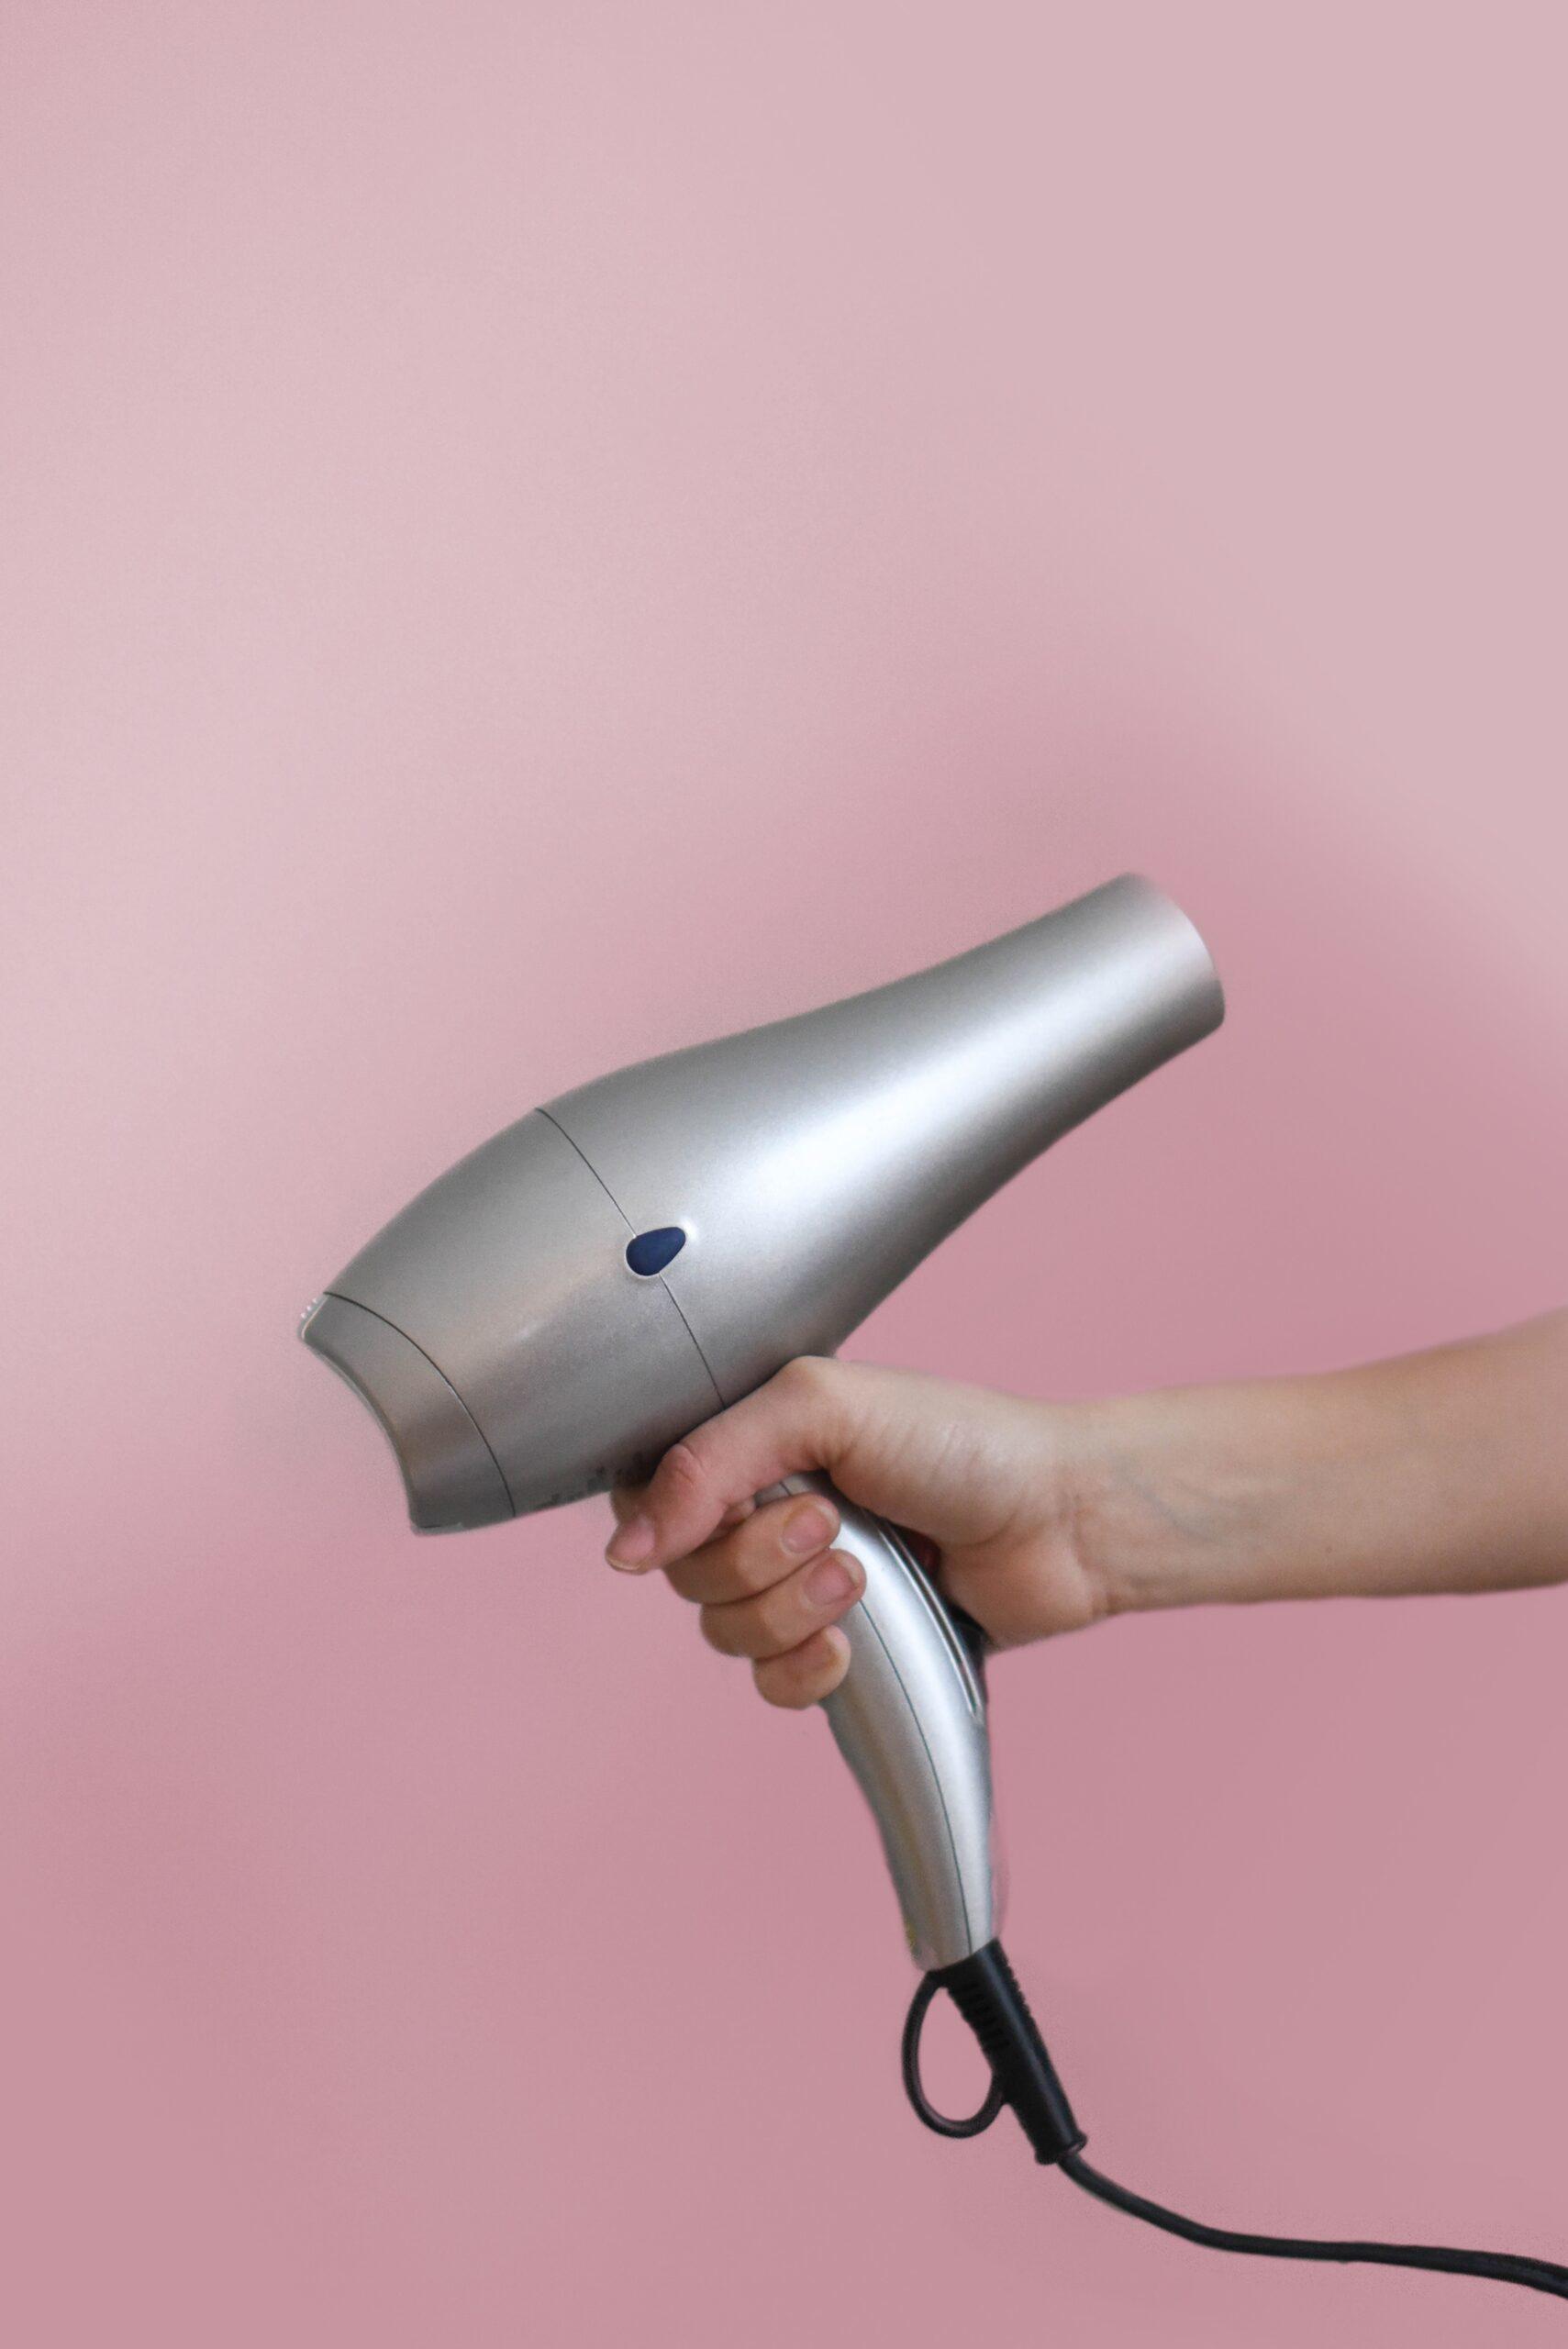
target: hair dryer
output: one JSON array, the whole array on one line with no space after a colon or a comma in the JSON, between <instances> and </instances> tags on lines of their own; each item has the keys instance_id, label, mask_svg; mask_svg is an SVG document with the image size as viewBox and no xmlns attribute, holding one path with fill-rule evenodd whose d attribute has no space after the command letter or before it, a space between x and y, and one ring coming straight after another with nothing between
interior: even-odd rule
<instances>
[{"instance_id":1,"label":"hair dryer","mask_svg":"<svg viewBox=\"0 0 1568 2349\"><path fill-rule=\"evenodd\" d=\"M528 1114L440 1176L361 1251L306 1313L301 1334L361 1395L391 1439L417 1531L475 1528L646 1477L668 1446L801 1353L829 1353L950 1231L1059 1136L1219 1024L1223 994L1205 945L1184 913L1142 879L1126 875L990 943L865 995L601 1076ZM905 2080L920 2118L947 2134L973 2134L1009 2103L1042 2161L1060 2161L1092 2192L1139 2204L1078 2159L1084 2140L1001 1949L982 1634L944 1603L897 1529L831 1493L842 1526L836 1542L864 1567L864 1595L841 1623L851 1646L847 1675L824 1709L875 1817L921 1981L905 2033ZM958 2122L933 2112L918 2082L917 2039L927 2003L940 1987L962 2008L992 2065L993 2087L979 2113ZM793 1476L774 1491L832 1490L825 1477ZM1141 2204L1139 2214L1191 2232L1194 2225ZM1229 2248L1283 2248L1268 2239L1233 2237Z\"/></svg>"},{"instance_id":2,"label":"hair dryer","mask_svg":"<svg viewBox=\"0 0 1568 2349\"><path fill-rule=\"evenodd\" d=\"M419 1531L475 1527L646 1476L666 1447L798 1354L829 1353L947 1233L1055 1138L1218 1023L1223 997L1207 951L1188 919L1146 883L1129 876L952 961L850 1000L606 1075L527 1115L439 1178L360 1252L307 1315L302 1334L361 1394L391 1438ZM945 1608L896 1529L835 1496L845 1548L865 1567L865 1595L845 1621L852 1660L826 1712L876 1817L914 1954L924 1968L948 1967L986 1946L998 1930L988 1743L977 1637Z\"/></svg>"}]
</instances>

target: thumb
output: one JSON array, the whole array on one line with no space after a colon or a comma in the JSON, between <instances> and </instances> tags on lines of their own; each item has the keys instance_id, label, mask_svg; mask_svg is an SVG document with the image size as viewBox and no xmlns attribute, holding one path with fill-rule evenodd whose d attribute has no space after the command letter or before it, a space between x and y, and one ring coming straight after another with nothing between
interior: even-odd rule
<instances>
[{"instance_id":1,"label":"thumb","mask_svg":"<svg viewBox=\"0 0 1568 2349\"><path fill-rule=\"evenodd\" d=\"M704 1423L665 1453L636 1507L613 1537L605 1553L613 1564L640 1572L669 1566L716 1533L725 1515L786 1475L810 1469L834 1470L853 1440L856 1420L843 1366L828 1359L806 1356L792 1361L752 1393Z\"/></svg>"}]
</instances>

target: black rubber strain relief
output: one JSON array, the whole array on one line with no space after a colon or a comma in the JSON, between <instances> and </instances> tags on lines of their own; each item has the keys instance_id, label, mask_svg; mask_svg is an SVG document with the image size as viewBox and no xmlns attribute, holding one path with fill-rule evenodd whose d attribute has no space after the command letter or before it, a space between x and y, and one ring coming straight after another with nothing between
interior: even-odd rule
<instances>
[{"instance_id":1,"label":"black rubber strain relief","mask_svg":"<svg viewBox=\"0 0 1568 2349\"><path fill-rule=\"evenodd\" d=\"M1078 2125L1000 1942L995 1941L956 1964L935 1971L933 1978L948 1992L966 2020L1040 2163L1052 2164L1084 2146L1087 2139Z\"/></svg>"}]
</instances>

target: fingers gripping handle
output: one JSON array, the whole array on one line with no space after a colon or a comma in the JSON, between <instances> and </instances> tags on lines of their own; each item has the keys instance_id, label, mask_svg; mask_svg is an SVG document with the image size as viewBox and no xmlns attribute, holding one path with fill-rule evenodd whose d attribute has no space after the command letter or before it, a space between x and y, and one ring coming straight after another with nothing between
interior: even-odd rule
<instances>
[{"instance_id":1,"label":"fingers gripping handle","mask_svg":"<svg viewBox=\"0 0 1568 2349\"><path fill-rule=\"evenodd\" d=\"M841 1521L833 1547L854 1555L865 1573L864 1595L840 1624L851 1642L851 1661L845 1679L824 1704L832 1731L876 1819L914 1956L925 1970L952 1965L994 1940L1001 1924L985 1694L978 1664L948 1609L895 1526L845 1500L823 1474L798 1474L785 1479L781 1489L792 1494L814 1491L829 1498Z\"/></svg>"}]
</instances>

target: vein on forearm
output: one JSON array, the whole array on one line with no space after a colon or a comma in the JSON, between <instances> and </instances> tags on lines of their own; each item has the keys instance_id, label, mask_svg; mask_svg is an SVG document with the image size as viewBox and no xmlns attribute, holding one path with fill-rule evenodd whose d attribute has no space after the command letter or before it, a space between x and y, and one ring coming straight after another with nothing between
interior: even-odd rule
<instances>
[{"instance_id":1,"label":"vein on forearm","mask_svg":"<svg viewBox=\"0 0 1568 2349\"><path fill-rule=\"evenodd\" d=\"M1344 1372L1151 1394L1099 1408L1092 1510L1098 1566L1115 1609L1293 1597L1506 1588L1568 1578L1568 1312L1488 1337Z\"/></svg>"}]
</instances>

